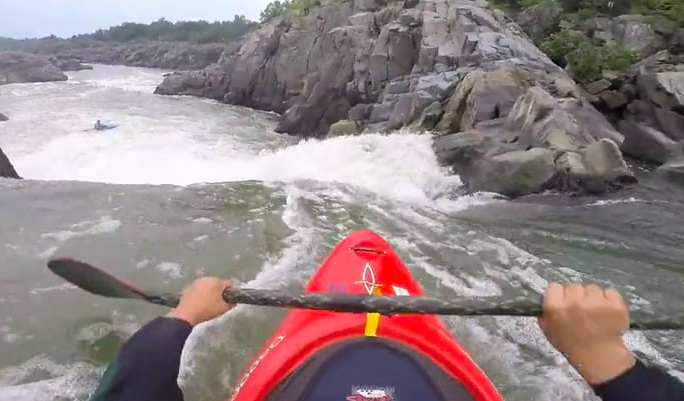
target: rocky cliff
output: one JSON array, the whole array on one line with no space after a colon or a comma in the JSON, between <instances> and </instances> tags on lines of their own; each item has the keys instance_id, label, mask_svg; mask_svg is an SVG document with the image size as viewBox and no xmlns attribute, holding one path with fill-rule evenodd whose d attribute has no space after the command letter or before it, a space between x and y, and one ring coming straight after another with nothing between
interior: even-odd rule
<instances>
[{"instance_id":1,"label":"rocky cliff","mask_svg":"<svg viewBox=\"0 0 684 401\"><path fill-rule=\"evenodd\" d=\"M66 81L68 78L60 69L44 57L28 53L15 51L0 52L0 85L16 83L33 82Z\"/></svg>"},{"instance_id":2,"label":"rocky cliff","mask_svg":"<svg viewBox=\"0 0 684 401\"><path fill-rule=\"evenodd\" d=\"M398 1L376 0L327 0L305 17L285 16L270 22L224 53L219 62L201 71L172 74L156 89L157 94L185 94L208 97L235 104L282 113L277 131L309 137L321 137L327 134L355 134L365 130L386 132L408 126L438 132L434 147L441 161L454 167L471 191L483 190L518 196L550 189L584 193L598 193L636 181L618 149L625 139L583 96L573 80L536 47L517 24L482 0L412 0Z\"/></svg>"}]
</instances>

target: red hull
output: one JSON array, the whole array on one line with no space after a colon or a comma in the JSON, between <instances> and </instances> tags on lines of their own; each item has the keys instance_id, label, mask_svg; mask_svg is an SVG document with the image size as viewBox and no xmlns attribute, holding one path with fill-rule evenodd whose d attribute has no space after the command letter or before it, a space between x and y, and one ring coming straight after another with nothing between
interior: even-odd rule
<instances>
[{"instance_id":1,"label":"red hull","mask_svg":"<svg viewBox=\"0 0 684 401\"><path fill-rule=\"evenodd\" d=\"M388 338L412 348L429 358L462 384L477 401L503 401L492 383L449 332L438 317L426 315L402 315L390 317L373 314L340 313L297 309L290 311L278 329L247 367L230 400L235 401L263 401L279 382L320 349L342 340L368 335ZM305 287L305 292L338 292L391 295L425 295L419 285L411 276L408 270L385 240L370 230L363 230L352 234L337 245Z\"/></svg>"}]
</instances>

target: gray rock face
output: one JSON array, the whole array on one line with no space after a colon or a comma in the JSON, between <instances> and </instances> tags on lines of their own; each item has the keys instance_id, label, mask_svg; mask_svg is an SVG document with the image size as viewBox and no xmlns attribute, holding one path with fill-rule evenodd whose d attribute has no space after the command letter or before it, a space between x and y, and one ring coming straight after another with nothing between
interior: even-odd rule
<instances>
[{"instance_id":1,"label":"gray rock face","mask_svg":"<svg viewBox=\"0 0 684 401\"><path fill-rule=\"evenodd\" d=\"M1 112L0 115L0 122L7 121L10 119L4 115Z\"/></svg>"},{"instance_id":2,"label":"gray rock face","mask_svg":"<svg viewBox=\"0 0 684 401\"><path fill-rule=\"evenodd\" d=\"M17 173L10 161L0 147L0 177L18 179L22 179Z\"/></svg>"},{"instance_id":3,"label":"gray rock face","mask_svg":"<svg viewBox=\"0 0 684 401\"><path fill-rule=\"evenodd\" d=\"M66 81L68 78L62 71L47 59L39 56L24 52L10 51L0 52L0 85L6 84L32 82Z\"/></svg>"},{"instance_id":4,"label":"gray rock face","mask_svg":"<svg viewBox=\"0 0 684 401\"><path fill-rule=\"evenodd\" d=\"M637 81L637 86L642 98L647 98L660 107L666 110L679 109L684 109L684 71L669 71L650 74L640 74Z\"/></svg>"}]
</instances>

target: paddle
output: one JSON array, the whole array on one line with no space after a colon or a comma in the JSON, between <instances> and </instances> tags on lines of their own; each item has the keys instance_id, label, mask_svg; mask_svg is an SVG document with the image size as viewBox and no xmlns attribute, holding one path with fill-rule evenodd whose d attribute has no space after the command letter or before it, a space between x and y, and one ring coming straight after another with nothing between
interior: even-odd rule
<instances>
[{"instance_id":1,"label":"paddle","mask_svg":"<svg viewBox=\"0 0 684 401\"><path fill-rule=\"evenodd\" d=\"M521 297L504 299L500 297L457 297L447 301L429 297L399 296L383 296L337 293L305 293L294 295L279 291L242 288L229 288L223 292L225 303L297 308L357 313L376 312L386 315L403 314L426 314L472 316L540 316L542 313L541 300L534 301ZM48 268L54 273L84 290L93 294L113 298L137 299L169 307L178 306L179 295L158 293L137 288L87 263L69 258L61 258L48 261ZM667 330L684 328L684 316L671 316L664 319L646 315L639 319L633 319L629 328L637 330ZM630 314L638 314L643 312L636 310Z\"/></svg>"}]
</instances>

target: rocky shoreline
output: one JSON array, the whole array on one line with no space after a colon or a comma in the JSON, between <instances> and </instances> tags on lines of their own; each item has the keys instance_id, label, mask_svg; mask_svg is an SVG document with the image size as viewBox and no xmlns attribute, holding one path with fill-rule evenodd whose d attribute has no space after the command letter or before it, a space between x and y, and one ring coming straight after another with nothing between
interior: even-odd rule
<instances>
[{"instance_id":1,"label":"rocky shoreline","mask_svg":"<svg viewBox=\"0 0 684 401\"><path fill-rule=\"evenodd\" d=\"M351 2L328 2L303 17L285 15L270 22L225 53L217 63L201 71L178 73L168 76L155 92L159 94L180 94L209 97L228 103L281 113L283 117L276 131L307 137L372 132L388 132L405 127L436 132L435 151L442 162L453 167L470 191L491 191L514 197L547 190L575 193L602 193L636 182L619 149L625 139L586 98L573 80L534 45L518 24L484 1L409 0L405 1L359 0Z\"/></svg>"},{"instance_id":2,"label":"rocky shoreline","mask_svg":"<svg viewBox=\"0 0 684 401\"><path fill-rule=\"evenodd\" d=\"M64 50L50 49L43 49L44 55L50 56L72 63L66 65L75 65L74 61L81 63L88 63L118 65L177 70L196 70L204 68L217 62L223 53L227 49L227 45L215 43L209 44L195 44L180 42L155 42L116 44L101 42L92 42L87 45L75 45Z\"/></svg>"}]
</instances>

